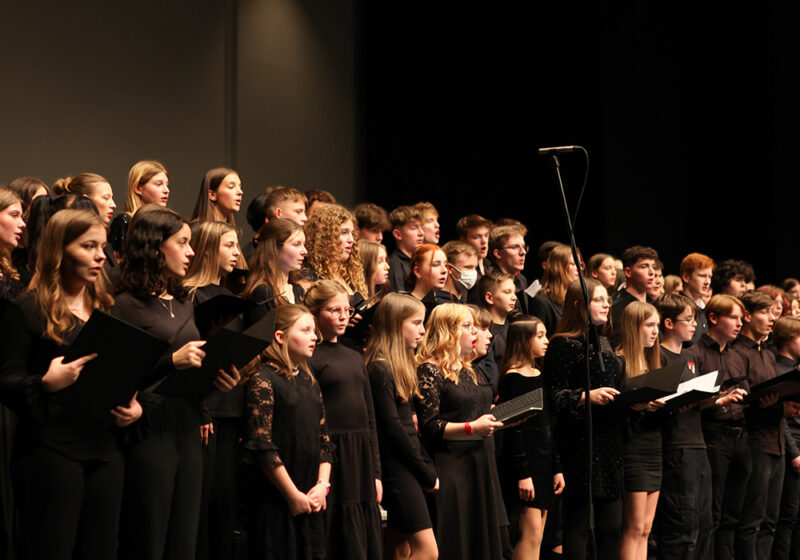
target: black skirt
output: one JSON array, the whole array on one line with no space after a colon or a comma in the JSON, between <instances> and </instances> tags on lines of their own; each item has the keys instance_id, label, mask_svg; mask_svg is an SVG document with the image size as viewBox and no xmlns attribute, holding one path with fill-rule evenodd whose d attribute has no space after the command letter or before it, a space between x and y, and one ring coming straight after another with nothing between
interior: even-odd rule
<instances>
[{"instance_id":1,"label":"black skirt","mask_svg":"<svg viewBox=\"0 0 800 560\"><path fill-rule=\"evenodd\" d=\"M626 439L623 446L624 490L628 492L654 492L660 490L662 475L662 444L661 429L657 427L644 427L640 425Z\"/></svg>"}]
</instances>

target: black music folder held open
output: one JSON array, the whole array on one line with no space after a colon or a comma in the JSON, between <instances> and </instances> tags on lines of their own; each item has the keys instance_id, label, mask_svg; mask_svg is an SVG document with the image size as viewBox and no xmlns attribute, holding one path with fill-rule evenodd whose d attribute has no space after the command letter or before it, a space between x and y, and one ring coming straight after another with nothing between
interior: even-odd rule
<instances>
[{"instance_id":1,"label":"black music folder held open","mask_svg":"<svg viewBox=\"0 0 800 560\"><path fill-rule=\"evenodd\" d=\"M750 399L757 398L764 395L772 393L777 393L782 399L791 400L800 400L800 370L793 369L788 372L751 387L749 394Z\"/></svg>"},{"instance_id":2,"label":"black music folder held open","mask_svg":"<svg viewBox=\"0 0 800 560\"><path fill-rule=\"evenodd\" d=\"M666 402L665 406L661 409L665 412L672 412L681 408L687 406L697 403L712 397L718 394L721 388L724 374L719 371L715 371L691 379L680 384L677 389L676 392L663 398Z\"/></svg>"},{"instance_id":3,"label":"black music folder held open","mask_svg":"<svg viewBox=\"0 0 800 560\"><path fill-rule=\"evenodd\" d=\"M225 294L219 294L195 306L195 322L200 332L205 334L214 325L221 327L225 324L229 322L238 315L251 309L256 306L256 303L233 295Z\"/></svg>"},{"instance_id":4,"label":"black music folder held open","mask_svg":"<svg viewBox=\"0 0 800 560\"><path fill-rule=\"evenodd\" d=\"M235 332L229 329L224 328L212 336L202 348L207 353L201 367L177 371L167 376L155 390L155 392L167 396L181 397L202 396L213 389L213 380L219 370L228 370L232 365L239 369L248 363L260 353L269 345L268 341L243 333Z\"/></svg>"},{"instance_id":5,"label":"black music folder held open","mask_svg":"<svg viewBox=\"0 0 800 560\"><path fill-rule=\"evenodd\" d=\"M105 424L114 422L110 411L118 405L127 406L144 378L150 371L156 361L168 347L168 343L142 330L100 310L95 310L66 353L63 362L68 363L86 355L97 353L97 357L86 363L74 384L55 393L55 397L61 405L76 412L90 416Z\"/></svg>"},{"instance_id":6,"label":"black music folder held open","mask_svg":"<svg viewBox=\"0 0 800 560\"><path fill-rule=\"evenodd\" d=\"M543 406L543 391L541 387L499 404L490 410L490 413L495 416L497 421L504 422L542 410Z\"/></svg>"},{"instance_id":7,"label":"black music folder held open","mask_svg":"<svg viewBox=\"0 0 800 560\"><path fill-rule=\"evenodd\" d=\"M687 362L680 362L627 379L620 394L614 397L614 403L619 406L629 406L639 403L645 403L674 393L677 389L684 372L687 367Z\"/></svg>"}]
</instances>

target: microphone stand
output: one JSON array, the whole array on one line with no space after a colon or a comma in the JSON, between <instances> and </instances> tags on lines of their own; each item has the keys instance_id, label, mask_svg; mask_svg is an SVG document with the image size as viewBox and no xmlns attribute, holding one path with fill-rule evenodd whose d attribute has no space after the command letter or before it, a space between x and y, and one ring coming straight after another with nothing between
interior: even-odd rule
<instances>
[{"instance_id":1,"label":"microphone stand","mask_svg":"<svg viewBox=\"0 0 800 560\"><path fill-rule=\"evenodd\" d=\"M581 267L575 238L573 221L570 215L560 168L560 161L556 152L552 152L551 155L561 195L562 208L569 235L569 240L574 260L577 266L579 279L586 309L587 323L587 330L585 336L585 353L584 357L585 369L585 390L584 397L587 446L587 458L586 465L588 484L588 522L591 557L596 559L595 523L592 493L592 475L593 441L592 407L590 399L591 376L589 363L591 347L593 343L597 344L597 350L600 372L606 371L603 362L597 329L591 317L590 301L584 275ZM584 149L580 148L586 154L588 166L588 154Z\"/></svg>"}]
</instances>

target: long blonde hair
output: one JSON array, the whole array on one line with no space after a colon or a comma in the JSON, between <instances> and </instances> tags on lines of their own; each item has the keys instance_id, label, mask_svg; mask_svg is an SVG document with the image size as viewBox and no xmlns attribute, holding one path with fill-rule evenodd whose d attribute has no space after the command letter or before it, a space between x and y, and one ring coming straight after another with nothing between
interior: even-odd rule
<instances>
[{"instance_id":1,"label":"long blonde hair","mask_svg":"<svg viewBox=\"0 0 800 560\"><path fill-rule=\"evenodd\" d=\"M169 175L164 165L157 161L150 160L136 162L130 170L128 176L125 211L126 213L133 214L144 204L141 199L140 195L135 192L136 187L145 185L148 182L157 174L163 172L169 179Z\"/></svg>"},{"instance_id":2,"label":"long blonde hair","mask_svg":"<svg viewBox=\"0 0 800 560\"><path fill-rule=\"evenodd\" d=\"M392 373L397 394L403 402L407 402L412 396L419 396L418 385L418 379L416 375L416 363L413 350L406 347L403 335L403 322L425 308L421 301L407 294L389 293L376 306L372 324L372 334L368 342L365 353L365 358L367 365L380 360L386 362Z\"/></svg>"},{"instance_id":3,"label":"long blonde hair","mask_svg":"<svg viewBox=\"0 0 800 560\"><path fill-rule=\"evenodd\" d=\"M620 324L621 339L616 353L625 359L627 377L630 378L660 368L660 345L657 339L651 348L645 348L643 344L642 326L646 320L654 314L658 316L657 309L652 305L644 302L634 301L624 308Z\"/></svg>"},{"instance_id":4,"label":"long blonde hair","mask_svg":"<svg viewBox=\"0 0 800 560\"><path fill-rule=\"evenodd\" d=\"M220 277L219 260L219 249L221 241L223 235L230 232L236 232L235 228L228 223L217 221L211 221L200 224L193 237L192 244L195 254L188 271L183 281L183 285L188 288L189 293L192 298L197 289L217 282Z\"/></svg>"},{"instance_id":5,"label":"long blonde hair","mask_svg":"<svg viewBox=\"0 0 800 560\"><path fill-rule=\"evenodd\" d=\"M418 350L417 359L418 364L429 362L437 366L442 372L446 378L458 385L459 379L459 373L453 369L454 364L461 363L463 369L469 372L472 378L473 382L477 382L474 371L471 366L471 362L474 357L474 353L465 359L461 358L461 352L460 339L462 331L462 322L472 319L471 311L464 304L445 303L437 306L432 310L426 326L426 333Z\"/></svg>"},{"instance_id":6,"label":"long blonde hair","mask_svg":"<svg viewBox=\"0 0 800 560\"><path fill-rule=\"evenodd\" d=\"M346 283L355 291L364 295L369 293L364 276L359 246L357 242L353 244L352 250L346 262L341 260L340 226L349 219L352 223L354 228L354 236L357 240L356 220L352 213L345 208L337 204L326 204L314 210L304 227L306 235L306 245L308 252L307 261L320 278L342 279Z\"/></svg>"},{"instance_id":7,"label":"long blonde hair","mask_svg":"<svg viewBox=\"0 0 800 560\"><path fill-rule=\"evenodd\" d=\"M42 237L41 248L36 264L36 270L28 289L34 293L46 321L45 335L59 344L63 344L65 335L78 324L78 320L69 309L63 296L62 267L65 250L67 246L94 226L102 226L105 232L105 224L97 214L91 211L67 209L55 213L48 222ZM108 282L104 269L95 282L85 289L85 303L89 309L100 309L106 311L113 305L113 299L107 289Z\"/></svg>"},{"instance_id":8,"label":"long blonde hair","mask_svg":"<svg viewBox=\"0 0 800 560\"><path fill-rule=\"evenodd\" d=\"M270 345L258 356L243 368L242 374L245 379L249 379L256 370L265 364L274 367L278 373L290 381L294 381L293 369L297 368L314 383L315 379L305 360L297 364L292 364L287 343L279 344L273 334L273 339ZM279 330L288 333L300 317L305 314L312 315L308 308L299 304L287 304L275 307L275 331ZM318 340L322 339L317 327L316 332Z\"/></svg>"}]
</instances>

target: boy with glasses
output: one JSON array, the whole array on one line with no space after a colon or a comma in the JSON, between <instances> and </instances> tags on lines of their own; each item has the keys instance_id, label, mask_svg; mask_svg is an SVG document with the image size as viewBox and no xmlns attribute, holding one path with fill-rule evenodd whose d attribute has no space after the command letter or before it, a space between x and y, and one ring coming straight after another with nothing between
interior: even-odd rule
<instances>
[{"instance_id":1,"label":"boy with glasses","mask_svg":"<svg viewBox=\"0 0 800 560\"><path fill-rule=\"evenodd\" d=\"M509 226L499 226L492 229L489 238L489 252L497 269L513 278L517 296L516 308L524 313L529 314L527 296L524 291L528 285L526 277L522 274L525 264L525 259L529 248L526 244L524 237L526 230L518 226L511 225Z\"/></svg>"}]
</instances>

